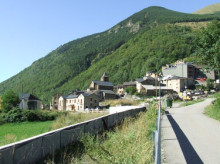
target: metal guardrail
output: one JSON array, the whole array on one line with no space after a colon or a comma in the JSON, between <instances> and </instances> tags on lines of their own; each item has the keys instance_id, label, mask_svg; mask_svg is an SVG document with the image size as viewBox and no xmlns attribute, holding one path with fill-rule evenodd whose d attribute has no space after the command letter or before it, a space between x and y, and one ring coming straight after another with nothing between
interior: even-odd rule
<instances>
[{"instance_id":1,"label":"metal guardrail","mask_svg":"<svg viewBox=\"0 0 220 164\"><path fill-rule=\"evenodd\" d=\"M157 112L156 128L156 129L157 130L153 131L153 135L154 147L154 158L155 164L161 164L161 88L159 88L159 104Z\"/></svg>"}]
</instances>

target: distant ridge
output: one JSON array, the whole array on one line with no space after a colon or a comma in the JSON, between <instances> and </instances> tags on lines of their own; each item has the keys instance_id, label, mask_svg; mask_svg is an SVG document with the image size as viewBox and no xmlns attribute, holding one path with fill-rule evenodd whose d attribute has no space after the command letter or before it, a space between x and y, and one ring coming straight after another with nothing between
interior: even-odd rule
<instances>
[{"instance_id":1,"label":"distant ridge","mask_svg":"<svg viewBox=\"0 0 220 164\"><path fill-rule=\"evenodd\" d=\"M220 14L220 3L216 3L218 4L212 4L214 5L207 6L201 9L194 12L193 14L211 14L218 13L219 12Z\"/></svg>"}]
</instances>

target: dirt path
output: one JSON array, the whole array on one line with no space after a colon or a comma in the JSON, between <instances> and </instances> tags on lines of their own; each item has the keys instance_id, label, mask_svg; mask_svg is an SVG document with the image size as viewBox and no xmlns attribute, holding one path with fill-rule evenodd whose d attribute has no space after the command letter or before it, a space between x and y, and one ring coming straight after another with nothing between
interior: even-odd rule
<instances>
[{"instance_id":1,"label":"dirt path","mask_svg":"<svg viewBox=\"0 0 220 164\"><path fill-rule=\"evenodd\" d=\"M220 122L215 120L208 117L203 114L205 107L210 104L213 99L208 99L203 102L188 106L184 107L179 107L168 109L163 117L162 124L162 145L163 163L169 163L169 164L173 163L180 164L184 163L193 164L198 164L202 163L209 164L220 164Z\"/></svg>"}]
</instances>

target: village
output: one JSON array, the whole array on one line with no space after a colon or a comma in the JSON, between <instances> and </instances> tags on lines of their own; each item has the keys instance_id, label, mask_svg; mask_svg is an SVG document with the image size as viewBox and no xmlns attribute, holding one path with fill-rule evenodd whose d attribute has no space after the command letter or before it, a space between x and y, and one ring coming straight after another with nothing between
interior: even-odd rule
<instances>
[{"instance_id":1,"label":"village","mask_svg":"<svg viewBox=\"0 0 220 164\"><path fill-rule=\"evenodd\" d=\"M210 92L214 92L220 89L220 85L219 81L214 70L208 71L204 70L202 66L199 66L192 63L186 63L182 61L178 61L172 65L167 65L162 68L162 74L157 74L153 72L147 72L145 76L128 82L114 86L112 82L109 81L109 76L105 71L99 81L95 80L91 82L87 90L75 90L67 95L63 95L59 93L53 95L49 108L51 110L63 111L86 112L94 110L100 110L104 108L108 108L110 105L104 106L99 105L101 102L107 100L122 99L126 99L129 95L126 91L127 88L134 88L136 95L132 97L139 98L139 96L146 97L159 97L159 88L162 96L170 96L173 98L178 98L182 100L188 100L197 99L199 96L206 95ZM19 98L21 102L20 101L19 109L41 109L45 108L41 100L32 94L20 94Z\"/></svg>"}]
</instances>

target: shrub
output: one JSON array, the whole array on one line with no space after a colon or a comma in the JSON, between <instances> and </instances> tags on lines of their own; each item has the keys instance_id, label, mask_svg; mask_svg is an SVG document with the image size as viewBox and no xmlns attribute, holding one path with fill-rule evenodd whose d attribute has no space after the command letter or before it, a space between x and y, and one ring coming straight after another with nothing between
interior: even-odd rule
<instances>
[{"instance_id":1,"label":"shrub","mask_svg":"<svg viewBox=\"0 0 220 164\"><path fill-rule=\"evenodd\" d=\"M42 121L53 120L59 115L53 112L47 112L38 110L32 111L34 110L25 110L24 113L25 117L26 115L27 121Z\"/></svg>"},{"instance_id":2,"label":"shrub","mask_svg":"<svg viewBox=\"0 0 220 164\"><path fill-rule=\"evenodd\" d=\"M7 122L20 122L25 121L27 120L26 116L25 116L23 111L20 109L16 107L12 109L10 111L4 115L4 120Z\"/></svg>"},{"instance_id":3,"label":"shrub","mask_svg":"<svg viewBox=\"0 0 220 164\"><path fill-rule=\"evenodd\" d=\"M7 113L8 112L12 109L18 106L19 102L19 97L11 90L9 90L5 92L2 97L2 108L3 112Z\"/></svg>"},{"instance_id":4,"label":"shrub","mask_svg":"<svg viewBox=\"0 0 220 164\"><path fill-rule=\"evenodd\" d=\"M137 90L136 91L136 87L127 87L125 90L126 92L132 95L134 95Z\"/></svg>"},{"instance_id":5,"label":"shrub","mask_svg":"<svg viewBox=\"0 0 220 164\"><path fill-rule=\"evenodd\" d=\"M4 115L4 121L9 122L14 122L31 121L43 121L54 120L59 114L55 112L51 112L47 111L48 112L37 110L22 110L18 108L14 108Z\"/></svg>"},{"instance_id":6,"label":"shrub","mask_svg":"<svg viewBox=\"0 0 220 164\"><path fill-rule=\"evenodd\" d=\"M2 123L3 125L5 121L4 120L4 115L2 114L0 114L0 126Z\"/></svg>"}]
</instances>

